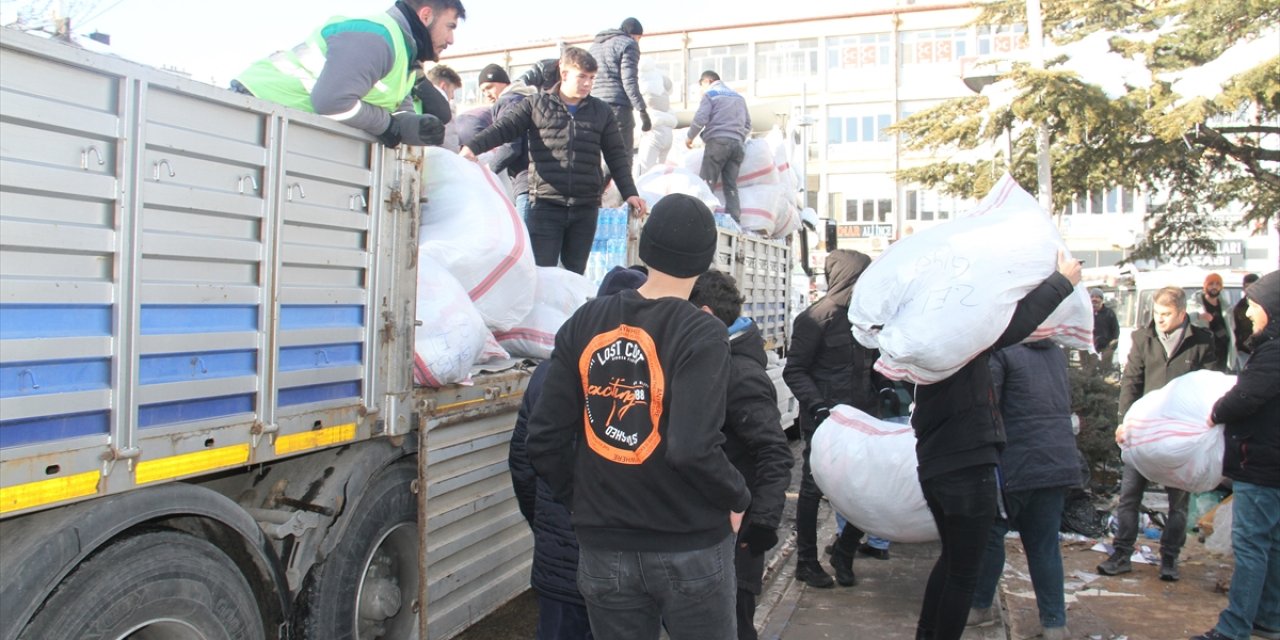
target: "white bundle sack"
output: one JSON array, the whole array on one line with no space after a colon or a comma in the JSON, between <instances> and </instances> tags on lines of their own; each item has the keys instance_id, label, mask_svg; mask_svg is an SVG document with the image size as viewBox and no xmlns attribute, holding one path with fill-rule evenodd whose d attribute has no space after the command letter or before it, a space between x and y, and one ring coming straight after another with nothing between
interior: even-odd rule
<instances>
[{"instance_id":1,"label":"white bundle sack","mask_svg":"<svg viewBox=\"0 0 1280 640\"><path fill-rule=\"evenodd\" d=\"M1232 538L1231 533L1233 522L1233 499L1229 497L1220 504L1214 513L1212 534L1205 541L1205 547L1211 551L1225 555L1233 554Z\"/></svg>"},{"instance_id":2,"label":"white bundle sack","mask_svg":"<svg viewBox=\"0 0 1280 640\"><path fill-rule=\"evenodd\" d=\"M1224 447L1223 429L1219 426L1209 427L1206 422L1214 404L1235 385L1236 376L1201 369L1178 376L1159 389L1148 393L1134 403L1125 414L1123 422L1127 429L1121 448L1122 459L1151 481L1193 492L1211 491L1221 482Z\"/></svg>"},{"instance_id":3,"label":"white bundle sack","mask_svg":"<svg viewBox=\"0 0 1280 640\"><path fill-rule=\"evenodd\" d=\"M798 213L795 209L791 196L779 184L766 184L739 188L739 200L741 211L740 225L745 230L756 231L768 236L774 236L778 230L792 227L789 232L799 225Z\"/></svg>"},{"instance_id":4,"label":"white bundle sack","mask_svg":"<svg viewBox=\"0 0 1280 640\"><path fill-rule=\"evenodd\" d=\"M652 168L666 162L670 150L673 144L673 129L677 123L676 117L671 113L649 109L652 127L648 132L638 132L636 136L638 150L633 163L633 173L637 176L642 175Z\"/></svg>"},{"instance_id":5,"label":"white bundle sack","mask_svg":"<svg viewBox=\"0 0 1280 640\"><path fill-rule=\"evenodd\" d=\"M706 204L711 211L715 211L721 204L706 183L698 175L671 164L655 166L637 179L636 184L640 197L645 200L647 206L650 210L663 196L673 193L679 193L693 196Z\"/></svg>"},{"instance_id":6,"label":"white bundle sack","mask_svg":"<svg viewBox=\"0 0 1280 640\"><path fill-rule=\"evenodd\" d=\"M524 318L533 307L536 284L535 265L527 231L512 203L504 194L496 176L490 171L457 155L436 147L425 147L424 200L421 209L420 246L433 258L445 266L463 286L491 330L508 330Z\"/></svg>"},{"instance_id":7,"label":"white bundle sack","mask_svg":"<svg viewBox=\"0 0 1280 640\"><path fill-rule=\"evenodd\" d=\"M483 358L489 334L483 319L463 287L445 267L428 255L425 248L420 248L418 258L417 302L416 313L414 375L416 384L437 387L468 380L471 366Z\"/></svg>"},{"instance_id":8,"label":"white bundle sack","mask_svg":"<svg viewBox=\"0 0 1280 640\"><path fill-rule=\"evenodd\" d=\"M764 139L748 139L744 146L744 159L739 171L737 183L740 189L744 187L767 184L778 184L779 180L778 169L774 162L773 151ZM700 174L705 147L699 146L683 156L684 168L695 175ZM718 191L722 186L717 182L713 187Z\"/></svg>"},{"instance_id":9,"label":"white bundle sack","mask_svg":"<svg viewBox=\"0 0 1280 640\"><path fill-rule=\"evenodd\" d=\"M993 344L1006 329L1019 301L1057 269L1057 250L1066 248L1055 225L1034 199L1006 174L976 208L966 215L915 234L892 245L862 274L852 296L849 312L853 335L862 345L882 351L875 368L888 377L927 385L947 378ZM1050 328L1053 334L1092 339L1092 312ZM1072 296L1062 304L1077 304L1088 297Z\"/></svg>"},{"instance_id":10,"label":"white bundle sack","mask_svg":"<svg viewBox=\"0 0 1280 640\"><path fill-rule=\"evenodd\" d=\"M516 326L506 331L495 332L494 336L505 350L513 356L545 359L550 357L556 333L577 308L596 294L596 286L584 276L558 267L539 267L536 302L530 313Z\"/></svg>"},{"instance_id":11,"label":"white bundle sack","mask_svg":"<svg viewBox=\"0 0 1280 640\"><path fill-rule=\"evenodd\" d=\"M829 418L820 425L813 436L810 463L814 479L836 510L862 531L896 542L915 543L940 539L935 523L925 501L917 476L916 440L911 426L882 421L852 407L840 404L833 409Z\"/></svg>"},{"instance_id":12,"label":"white bundle sack","mask_svg":"<svg viewBox=\"0 0 1280 640\"><path fill-rule=\"evenodd\" d=\"M789 193L796 194L799 189L799 173L797 168L791 164L790 159L791 147L782 131L775 126L763 139L770 149L779 179L779 184Z\"/></svg>"}]
</instances>

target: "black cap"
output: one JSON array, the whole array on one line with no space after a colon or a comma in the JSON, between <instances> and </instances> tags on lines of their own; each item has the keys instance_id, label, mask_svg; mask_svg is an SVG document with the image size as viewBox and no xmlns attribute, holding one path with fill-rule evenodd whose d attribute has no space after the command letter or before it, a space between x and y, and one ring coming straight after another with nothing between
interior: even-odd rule
<instances>
[{"instance_id":1,"label":"black cap","mask_svg":"<svg viewBox=\"0 0 1280 640\"><path fill-rule=\"evenodd\" d=\"M620 266L616 266L603 277L597 293L597 297L607 296L621 291L637 289L647 281L647 275L635 269Z\"/></svg>"},{"instance_id":2,"label":"black cap","mask_svg":"<svg viewBox=\"0 0 1280 640\"><path fill-rule=\"evenodd\" d=\"M620 29L628 35L643 35L644 32L642 24L634 17L629 17L622 22Z\"/></svg>"},{"instance_id":3,"label":"black cap","mask_svg":"<svg viewBox=\"0 0 1280 640\"><path fill-rule=\"evenodd\" d=\"M496 64L490 64L483 68L479 75L478 84L483 84L487 82L494 82L510 84L510 80L508 75L504 68Z\"/></svg>"},{"instance_id":4,"label":"black cap","mask_svg":"<svg viewBox=\"0 0 1280 640\"><path fill-rule=\"evenodd\" d=\"M705 204L692 196L677 193L666 195L655 204L642 230L639 246L639 256L651 269L679 278L693 278L705 272L712 263L717 245L717 232L713 215Z\"/></svg>"}]
</instances>

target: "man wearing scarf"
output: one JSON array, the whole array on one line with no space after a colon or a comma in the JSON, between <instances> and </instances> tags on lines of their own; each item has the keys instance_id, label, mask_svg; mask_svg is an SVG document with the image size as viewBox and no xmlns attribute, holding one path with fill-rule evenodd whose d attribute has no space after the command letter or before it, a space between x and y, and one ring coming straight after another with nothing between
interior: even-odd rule
<instances>
[{"instance_id":1,"label":"man wearing scarf","mask_svg":"<svg viewBox=\"0 0 1280 640\"><path fill-rule=\"evenodd\" d=\"M453 32L466 12L460 0L399 0L387 12L373 16L353 19L338 17L330 19L301 44L288 51L279 51L257 62L232 81L233 90L327 117L368 132L390 148L403 142L412 145L440 145L443 139L443 125L450 119L447 101L442 98L425 101L421 115L415 111L411 94L415 81L414 71L426 60L438 60L439 54L453 42Z\"/></svg>"}]
</instances>

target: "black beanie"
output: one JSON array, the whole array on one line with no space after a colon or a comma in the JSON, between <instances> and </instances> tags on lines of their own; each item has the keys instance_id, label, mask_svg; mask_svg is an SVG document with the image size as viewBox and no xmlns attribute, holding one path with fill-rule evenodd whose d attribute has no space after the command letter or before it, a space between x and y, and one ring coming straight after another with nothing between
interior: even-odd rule
<instances>
[{"instance_id":1,"label":"black beanie","mask_svg":"<svg viewBox=\"0 0 1280 640\"><path fill-rule=\"evenodd\" d=\"M620 29L628 35L643 35L643 26L635 17L629 17L622 22Z\"/></svg>"},{"instance_id":2,"label":"black beanie","mask_svg":"<svg viewBox=\"0 0 1280 640\"><path fill-rule=\"evenodd\" d=\"M509 76L503 67L496 64L489 64L480 72L478 84L483 84L487 82L494 82L510 84Z\"/></svg>"},{"instance_id":3,"label":"black beanie","mask_svg":"<svg viewBox=\"0 0 1280 640\"><path fill-rule=\"evenodd\" d=\"M614 266L603 278L597 292L597 297L601 297L627 290L639 289L647 280L647 275L635 269L619 266Z\"/></svg>"},{"instance_id":4,"label":"black beanie","mask_svg":"<svg viewBox=\"0 0 1280 640\"><path fill-rule=\"evenodd\" d=\"M698 199L688 195L676 193L665 196L654 205L641 233L638 256L652 269L679 278L694 278L706 271L712 263L717 245L717 232L714 218L706 205Z\"/></svg>"}]
</instances>

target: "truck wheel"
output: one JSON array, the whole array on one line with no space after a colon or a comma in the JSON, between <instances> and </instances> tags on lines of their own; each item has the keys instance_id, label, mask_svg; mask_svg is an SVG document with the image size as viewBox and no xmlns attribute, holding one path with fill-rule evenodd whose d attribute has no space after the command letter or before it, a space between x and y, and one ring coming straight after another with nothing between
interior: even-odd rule
<instances>
[{"instance_id":1,"label":"truck wheel","mask_svg":"<svg viewBox=\"0 0 1280 640\"><path fill-rule=\"evenodd\" d=\"M349 638L364 640L409 638L416 628L417 618L411 603L416 599L419 576L418 555L417 501L410 487L418 475L415 464L402 462L383 469L371 482L361 498L353 507L353 518L329 556L312 568L299 595L295 626L303 638Z\"/></svg>"},{"instance_id":2,"label":"truck wheel","mask_svg":"<svg viewBox=\"0 0 1280 640\"><path fill-rule=\"evenodd\" d=\"M25 639L66 638L118 640L261 640L266 637L252 589L231 559L209 542L177 531L154 530L112 542L74 569L54 591L19 637Z\"/></svg>"}]
</instances>

